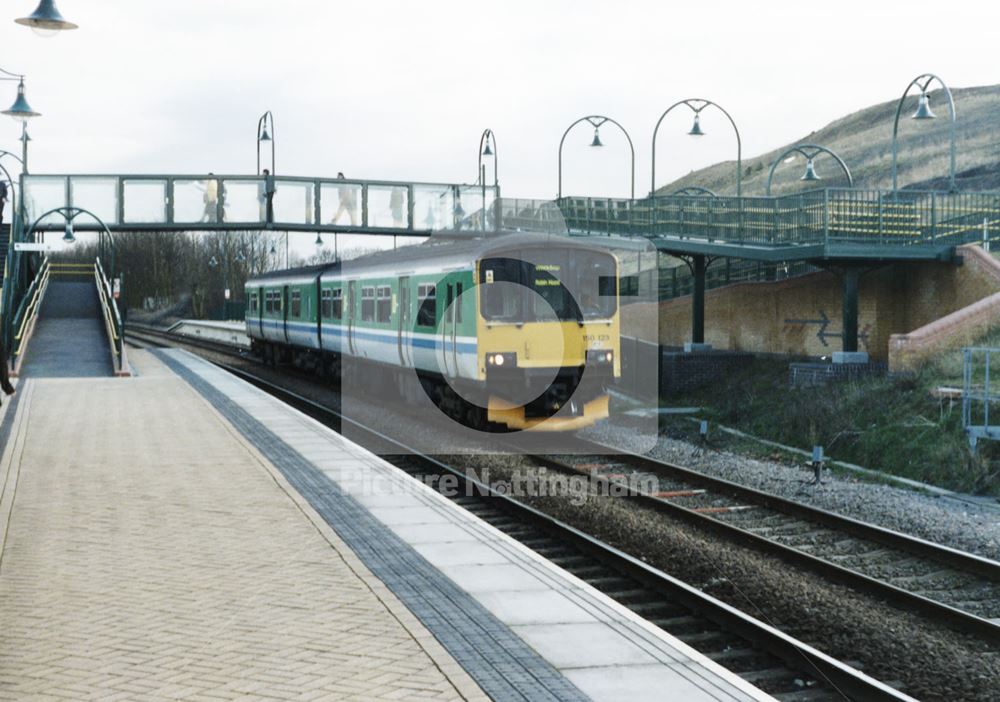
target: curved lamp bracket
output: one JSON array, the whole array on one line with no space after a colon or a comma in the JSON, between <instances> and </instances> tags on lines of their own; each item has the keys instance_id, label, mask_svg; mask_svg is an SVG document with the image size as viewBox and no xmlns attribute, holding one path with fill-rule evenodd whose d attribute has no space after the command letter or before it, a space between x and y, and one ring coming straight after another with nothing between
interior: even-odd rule
<instances>
[{"instance_id":1,"label":"curved lamp bracket","mask_svg":"<svg viewBox=\"0 0 1000 702\"><path fill-rule=\"evenodd\" d=\"M558 155L558 190L557 199L562 199L562 153L565 140L570 131L580 123L586 122L592 125L596 130L606 123L610 123L616 126L625 135L630 149L631 159L631 197L634 201L635 195L635 152L633 143L628 133L623 126L614 119L601 115L590 115L580 118L573 122L564 132L560 141Z\"/></svg>"},{"instance_id":2,"label":"curved lamp bracket","mask_svg":"<svg viewBox=\"0 0 1000 702\"><path fill-rule=\"evenodd\" d=\"M797 153L809 160L813 160L819 153L826 153L835 159L848 179L849 187L853 187L853 178L847 165L841 157L829 148L815 144L800 144L789 148L782 152L775 160L771 167L768 178L766 192L767 196L771 196L771 191L773 176L778 165L788 156Z\"/></svg>"},{"instance_id":3,"label":"curved lamp bracket","mask_svg":"<svg viewBox=\"0 0 1000 702\"><path fill-rule=\"evenodd\" d=\"M261 175L260 152L260 147L263 135L268 125L271 131L268 141L270 141L271 149L271 176L275 175L275 130L272 113L269 109L260 118L258 122L256 138L257 162L257 175Z\"/></svg>"},{"instance_id":4,"label":"curved lamp bracket","mask_svg":"<svg viewBox=\"0 0 1000 702\"><path fill-rule=\"evenodd\" d=\"M914 87L919 87L922 96L927 94L927 90L933 82L937 82L941 87L947 99L949 111L950 133L950 191L954 193L957 189L955 172L956 168L956 114L954 101L951 91L941 78L934 74L926 73L918 76L911 81L898 102L895 114L892 139L892 189L894 193L897 189L897 141L900 115L907 96Z\"/></svg>"},{"instance_id":5,"label":"curved lamp bracket","mask_svg":"<svg viewBox=\"0 0 1000 702\"><path fill-rule=\"evenodd\" d=\"M484 150L487 145L491 146L494 169L494 187L498 187L498 152L495 134L488 128L483 131L479 144L478 168L477 182L481 183L485 185L485 176L483 168L483 164Z\"/></svg>"},{"instance_id":6,"label":"curved lamp bracket","mask_svg":"<svg viewBox=\"0 0 1000 702\"><path fill-rule=\"evenodd\" d=\"M713 107L721 112L726 117L733 128L737 142L737 161L736 165L737 197L741 197L742 185L742 149L741 136L735 122L729 113L722 107L713 101L701 98L688 98L677 102L666 109L657 121L653 131L652 142L651 190L649 195L654 196L656 187L655 165L656 157L656 140L659 127L668 114L676 108L683 105L689 109L697 116L708 107Z\"/></svg>"}]
</instances>

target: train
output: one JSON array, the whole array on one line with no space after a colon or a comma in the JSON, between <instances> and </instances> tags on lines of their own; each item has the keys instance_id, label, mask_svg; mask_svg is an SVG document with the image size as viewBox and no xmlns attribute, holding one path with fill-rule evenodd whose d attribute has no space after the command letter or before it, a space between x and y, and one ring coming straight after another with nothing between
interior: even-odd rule
<instances>
[{"instance_id":1,"label":"train","mask_svg":"<svg viewBox=\"0 0 1000 702\"><path fill-rule=\"evenodd\" d=\"M576 431L609 416L609 391L621 374L619 299L619 259L606 248L556 235L508 233L480 238L438 238L345 261L263 273L246 280L246 327L253 351L270 364L290 364L337 376L349 368L362 375L359 381L391 385L400 397L413 399L413 392L425 392L439 409L466 426L489 430Z\"/></svg>"}]
</instances>

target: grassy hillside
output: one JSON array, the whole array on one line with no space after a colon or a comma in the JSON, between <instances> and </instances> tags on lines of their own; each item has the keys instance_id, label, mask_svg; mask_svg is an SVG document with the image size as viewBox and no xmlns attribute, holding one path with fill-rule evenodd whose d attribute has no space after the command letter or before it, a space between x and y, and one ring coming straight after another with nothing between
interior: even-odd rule
<instances>
[{"instance_id":1,"label":"grassy hillside","mask_svg":"<svg viewBox=\"0 0 1000 702\"><path fill-rule=\"evenodd\" d=\"M853 113L769 153L744 157L743 191L745 195L765 195L768 172L776 157L788 147L803 143L815 143L831 149L842 157L852 172L856 186L868 188L891 188L891 139L897 98ZM959 188L973 190L1000 189L1000 85L953 90L957 119L957 170L963 174ZM915 122L908 117L915 111L917 99L911 92L900 119L899 155L899 186L947 187L949 130L947 106L940 91L931 94L931 105L938 118L930 121ZM816 158L817 171L823 179L818 183L803 183L799 179L804 171L805 161L801 156L779 166L776 172L772 192L777 194L801 190L808 186L838 186L847 184L838 166L827 154ZM734 194L733 161L727 161L689 174L659 189L662 194L690 186L706 187L720 194Z\"/></svg>"}]
</instances>

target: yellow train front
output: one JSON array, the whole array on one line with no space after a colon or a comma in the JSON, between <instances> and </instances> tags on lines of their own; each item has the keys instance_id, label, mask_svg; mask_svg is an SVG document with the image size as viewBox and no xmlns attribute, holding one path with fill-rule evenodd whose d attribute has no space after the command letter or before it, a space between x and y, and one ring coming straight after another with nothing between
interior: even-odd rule
<instances>
[{"instance_id":1,"label":"yellow train front","mask_svg":"<svg viewBox=\"0 0 1000 702\"><path fill-rule=\"evenodd\" d=\"M571 431L591 425L609 415L609 388L621 374L618 260L607 250L561 238L489 252L476 261L476 328L478 371L485 388L487 421L510 428L540 431Z\"/></svg>"}]
</instances>

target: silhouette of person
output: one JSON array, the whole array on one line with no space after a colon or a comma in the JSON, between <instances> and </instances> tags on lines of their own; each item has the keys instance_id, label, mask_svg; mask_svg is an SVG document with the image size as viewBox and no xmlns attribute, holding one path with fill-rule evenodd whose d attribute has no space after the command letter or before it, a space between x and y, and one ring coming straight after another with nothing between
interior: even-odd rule
<instances>
[{"instance_id":1,"label":"silhouette of person","mask_svg":"<svg viewBox=\"0 0 1000 702\"><path fill-rule=\"evenodd\" d=\"M205 183L205 190L203 199L205 206L201 222L217 222L218 212L219 184L215 178L209 178ZM214 176L211 172L207 175Z\"/></svg>"},{"instance_id":2,"label":"silhouette of person","mask_svg":"<svg viewBox=\"0 0 1000 702\"><path fill-rule=\"evenodd\" d=\"M0 336L0 390L7 395L14 395L15 389L10 382L6 355L6 351L3 344L2 336ZM3 401L0 401L1 406Z\"/></svg>"},{"instance_id":3,"label":"silhouette of person","mask_svg":"<svg viewBox=\"0 0 1000 702\"><path fill-rule=\"evenodd\" d=\"M356 192L355 187L346 184L338 188L339 207L333 218L331 223L337 224L340 217L345 211L348 214L351 226L356 226ZM338 172L337 179L342 180L346 179L343 172Z\"/></svg>"},{"instance_id":4,"label":"silhouette of person","mask_svg":"<svg viewBox=\"0 0 1000 702\"><path fill-rule=\"evenodd\" d=\"M263 180L258 186L258 198L260 205L260 213L261 221L268 223L273 222L273 199L275 192L275 185L274 178L268 169L263 169Z\"/></svg>"}]
</instances>

